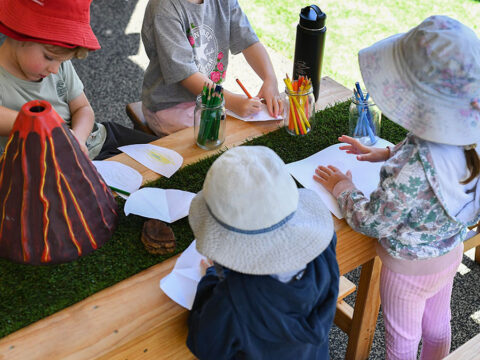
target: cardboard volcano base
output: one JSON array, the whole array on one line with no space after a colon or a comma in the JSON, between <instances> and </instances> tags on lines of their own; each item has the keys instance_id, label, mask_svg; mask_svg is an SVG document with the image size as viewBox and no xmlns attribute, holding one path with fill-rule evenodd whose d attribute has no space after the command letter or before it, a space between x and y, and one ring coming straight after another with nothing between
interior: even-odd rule
<instances>
[{"instance_id":1,"label":"cardboard volcano base","mask_svg":"<svg viewBox=\"0 0 480 360\"><path fill-rule=\"evenodd\" d=\"M70 130L48 102L35 100L25 104L17 117L4 153L0 159L0 256L16 262L31 264L43 264L67 262L89 253L103 245L112 235L117 223L117 206L110 190L105 184L89 159L82 151L76 139Z\"/></svg>"}]
</instances>

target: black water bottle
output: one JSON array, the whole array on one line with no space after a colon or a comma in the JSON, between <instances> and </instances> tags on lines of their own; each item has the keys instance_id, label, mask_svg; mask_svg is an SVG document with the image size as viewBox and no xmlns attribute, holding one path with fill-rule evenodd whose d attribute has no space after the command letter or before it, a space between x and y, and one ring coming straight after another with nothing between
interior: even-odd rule
<instances>
[{"instance_id":1,"label":"black water bottle","mask_svg":"<svg viewBox=\"0 0 480 360\"><path fill-rule=\"evenodd\" d=\"M319 94L323 56L326 32L325 20L327 15L316 5L312 5L301 9L299 23L297 27L294 60L293 75L293 79L297 79L300 76L306 76L311 79L314 92L315 100L317 100Z\"/></svg>"}]
</instances>

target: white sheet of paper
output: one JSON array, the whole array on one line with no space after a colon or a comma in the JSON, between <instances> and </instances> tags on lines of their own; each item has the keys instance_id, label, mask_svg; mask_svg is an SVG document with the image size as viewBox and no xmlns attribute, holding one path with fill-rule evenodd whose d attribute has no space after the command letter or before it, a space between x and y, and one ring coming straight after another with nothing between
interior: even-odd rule
<instances>
[{"instance_id":1,"label":"white sheet of paper","mask_svg":"<svg viewBox=\"0 0 480 360\"><path fill-rule=\"evenodd\" d=\"M116 161L92 161L92 162L108 186L111 186L127 192L132 193L139 189L142 183L142 175L134 169L126 165ZM117 195L127 198L128 197L122 194Z\"/></svg>"},{"instance_id":2,"label":"white sheet of paper","mask_svg":"<svg viewBox=\"0 0 480 360\"><path fill-rule=\"evenodd\" d=\"M269 115L266 104L261 103L261 107L262 106L261 110L257 113L247 117L242 117L233 112L229 110L227 110L227 115L234 117L247 122L256 121L282 120L281 119L283 118L280 115L276 118Z\"/></svg>"},{"instance_id":3,"label":"white sheet of paper","mask_svg":"<svg viewBox=\"0 0 480 360\"><path fill-rule=\"evenodd\" d=\"M179 257L171 273L161 279L159 285L165 294L181 306L191 310L195 297L198 284L202 277L202 273L200 265L201 259L207 259L196 250L196 240L194 240L186 250Z\"/></svg>"},{"instance_id":4,"label":"white sheet of paper","mask_svg":"<svg viewBox=\"0 0 480 360\"><path fill-rule=\"evenodd\" d=\"M171 223L180 219L188 215L190 204L193 198L197 194L190 192L172 189L167 190L158 188L145 187L129 195L124 207L124 211L127 217L130 213L149 218L156 219L166 222Z\"/></svg>"},{"instance_id":5,"label":"white sheet of paper","mask_svg":"<svg viewBox=\"0 0 480 360\"><path fill-rule=\"evenodd\" d=\"M157 173L168 178L174 174L179 169L183 162L183 157L176 152L170 149L150 144L135 144L129 145L117 148L148 168Z\"/></svg>"},{"instance_id":6,"label":"white sheet of paper","mask_svg":"<svg viewBox=\"0 0 480 360\"><path fill-rule=\"evenodd\" d=\"M343 217L336 199L320 184L313 179L315 169L320 165L333 165L345 173L347 170L351 170L353 183L368 197L378 186L380 178L379 172L383 162L374 163L363 161L357 161L356 155L348 154L344 151L338 148L344 144L340 143L326 148L307 158L293 163L287 164L287 168L291 175L295 177L299 183L308 189L315 191L322 199L327 207L337 218L342 219ZM383 139L379 139L374 146L379 147L394 146L391 143Z\"/></svg>"}]
</instances>

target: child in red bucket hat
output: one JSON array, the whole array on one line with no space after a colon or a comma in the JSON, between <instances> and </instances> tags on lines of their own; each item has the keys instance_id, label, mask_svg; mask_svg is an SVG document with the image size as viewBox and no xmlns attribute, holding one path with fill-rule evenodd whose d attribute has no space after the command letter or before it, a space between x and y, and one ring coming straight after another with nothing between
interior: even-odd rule
<instances>
[{"instance_id":1,"label":"child in red bucket hat","mask_svg":"<svg viewBox=\"0 0 480 360\"><path fill-rule=\"evenodd\" d=\"M156 140L154 136L122 126L113 122L95 123L94 113L84 92L84 87L70 60L74 58L84 58L90 52L101 48L90 24L90 0L0 0L0 32L8 36L0 47L0 153L3 152L19 110L27 101L41 99L49 102L70 127L84 152L92 159L101 160L121 152L116 147L137 143L146 143Z\"/></svg>"}]
</instances>

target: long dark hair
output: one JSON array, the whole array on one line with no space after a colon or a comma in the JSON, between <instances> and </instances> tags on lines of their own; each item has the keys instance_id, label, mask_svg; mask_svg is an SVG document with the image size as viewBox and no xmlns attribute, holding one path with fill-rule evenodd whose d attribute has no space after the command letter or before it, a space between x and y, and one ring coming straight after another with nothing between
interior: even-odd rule
<instances>
[{"instance_id":1,"label":"long dark hair","mask_svg":"<svg viewBox=\"0 0 480 360\"><path fill-rule=\"evenodd\" d=\"M480 160L478 155L475 149L475 145L470 145L465 147L464 146L464 151L466 162L466 164L470 174L465 180L460 181L461 184L466 184L468 183L479 175L480 171Z\"/></svg>"}]
</instances>

